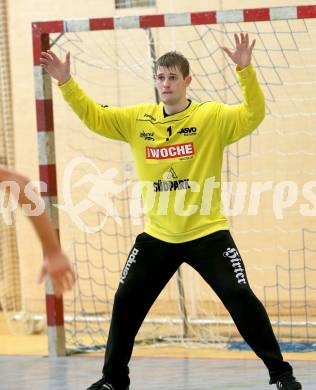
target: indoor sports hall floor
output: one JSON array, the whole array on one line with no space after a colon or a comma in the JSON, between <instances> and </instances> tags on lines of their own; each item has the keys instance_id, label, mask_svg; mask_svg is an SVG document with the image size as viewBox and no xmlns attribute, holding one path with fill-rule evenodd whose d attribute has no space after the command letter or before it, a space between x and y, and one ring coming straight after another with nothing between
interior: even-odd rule
<instances>
[{"instance_id":1,"label":"indoor sports hall floor","mask_svg":"<svg viewBox=\"0 0 316 390\"><path fill-rule=\"evenodd\" d=\"M253 390L274 390L275 386L269 386L267 372L263 365L255 356L252 351L241 351L221 349L201 348L192 348L177 346L145 346L135 345L133 356L130 366L131 372L131 385L130 390ZM0 314L0 390L84 390L92 383L99 379L103 360L103 353L78 354L66 357L52 358L47 358L47 337L43 334L24 335L20 334L10 334L4 320ZM284 358L293 364L296 376L302 381L304 390L316 390L316 352L306 352L304 353L285 353Z\"/></svg>"},{"instance_id":2,"label":"indoor sports hall floor","mask_svg":"<svg viewBox=\"0 0 316 390\"><path fill-rule=\"evenodd\" d=\"M134 355L130 365L131 371L131 390L233 390L256 390L275 389L275 386L269 386L267 373L261 362L257 360L251 351L242 351L212 350L207 348L195 349L176 347L143 347L135 346ZM92 383L99 379L102 366L103 354L83 354L67 357L47 358L47 338L42 335L20 336L7 335L0 335L0 390L30 389L35 390L84 390ZM284 358L294 364L296 376L302 381L304 390L316 390L316 353L311 351L306 353L286 353Z\"/></svg>"},{"instance_id":3,"label":"indoor sports hall floor","mask_svg":"<svg viewBox=\"0 0 316 390\"><path fill-rule=\"evenodd\" d=\"M145 358L135 357L131 363L131 390L147 390L151 389L162 390L229 390L233 389L244 390L262 390L276 388L268 385L266 371L257 360L232 360L168 358ZM37 356L0 356L0 388L4 390L30 389L35 390L75 390L84 389L99 378L102 361L102 357L77 356L62 358L48 358ZM296 373L304 385L304 390L316 390L316 361L299 361L295 363Z\"/></svg>"}]
</instances>

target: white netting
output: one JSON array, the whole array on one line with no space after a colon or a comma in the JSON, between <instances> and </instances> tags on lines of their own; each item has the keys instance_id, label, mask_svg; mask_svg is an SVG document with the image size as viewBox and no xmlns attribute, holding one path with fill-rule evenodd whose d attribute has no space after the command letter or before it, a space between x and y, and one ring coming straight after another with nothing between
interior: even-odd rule
<instances>
[{"instance_id":1,"label":"white netting","mask_svg":"<svg viewBox=\"0 0 316 390\"><path fill-rule=\"evenodd\" d=\"M15 224L14 217L7 214L5 216L5 210L8 210L7 205L8 196L4 186L0 186L0 191L0 321L3 313L6 321L12 330L16 331L19 327L14 326L12 319L15 314L21 311L21 292L19 262L17 251ZM0 164L13 168L14 162L14 151L13 120L10 74L8 24L7 5L5 0L0 3Z\"/></svg>"},{"instance_id":2,"label":"white netting","mask_svg":"<svg viewBox=\"0 0 316 390\"><path fill-rule=\"evenodd\" d=\"M233 194L229 201L231 208L231 229L248 269L248 276L255 292L265 303L280 338L291 341L311 341L315 339L316 292L313 282L315 275L315 197L314 193L316 133L314 127L316 111L316 20L310 19L284 21L152 29L156 56L175 48L189 58L192 67L193 81L189 96L195 100L218 100L232 104L240 102L241 96L233 66L219 48L223 44L233 47L233 32L246 31L256 40L253 62L266 95L267 109L266 119L254 133L226 149L223 170L223 180L233 184ZM84 233L66 213L60 212L62 242L69 255L74 258L78 279L74 292L65 297L65 313L68 348L91 348L105 345L114 293L118 284L119 276L135 236L143 228L143 217L132 218L135 183L136 179L129 146L99 137L89 132L66 106L58 90L54 87L54 109L57 163L59 187L59 203L66 203L62 193L70 186L74 204L87 200L90 207L79 215L85 226L96 226L105 221L103 228L97 233ZM72 73L81 86L99 103L118 106L155 101L152 73L152 56L146 30L127 30L69 33L51 36L55 52L63 57L69 49L72 55ZM184 265L181 272L185 295L182 299L176 277L167 286L150 312L138 336L142 340L191 340L207 343L222 343L239 338L224 307L197 274ZM88 200L90 191L101 173L109 172L114 167L114 181L117 186L117 194L112 198L123 224L117 224L101 206ZM253 215L249 201L254 182L264 184L258 214ZM295 202L280 211L275 206L276 196L281 195L285 200L295 196ZM70 183L64 180L71 162L73 167ZM246 188L244 202L235 202L237 196L242 197L242 188ZM123 188L128 179L132 183Z\"/></svg>"}]
</instances>

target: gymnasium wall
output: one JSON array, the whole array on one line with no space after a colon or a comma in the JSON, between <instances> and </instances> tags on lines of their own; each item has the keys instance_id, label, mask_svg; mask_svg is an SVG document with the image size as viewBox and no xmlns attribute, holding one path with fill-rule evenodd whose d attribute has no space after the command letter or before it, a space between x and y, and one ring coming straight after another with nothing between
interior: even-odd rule
<instances>
[{"instance_id":1,"label":"gymnasium wall","mask_svg":"<svg viewBox=\"0 0 316 390\"><path fill-rule=\"evenodd\" d=\"M14 0L9 2L10 40L12 74L13 104L15 134L16 168L31 178L36 180L38 176L37 148L35 114L32 51L31 22L36 21L109 16L162 13L189 11L204 11L214 9L229 9L240 8L241 3L237 1L210 1L196 0L192 9L192 1L186 0L171 1L157 0L157 7L114 10L114 1L107 0L99 1L89 0L63 1L57 0L53 1L30 1ZM40 248L28 221L18 213L18 246L21 263L22 289L26 307L31 307L38 311L43 307L44 287L36 285L35 281L42 257ZM290 0L262 1L256 0L255 7L265 7L289 5L314 4L315 1ZM255 230L261 224L246 218L236 222L241 230L252 224ZM241 248L247 249L247 238L236 228L236 239L240 244ZM267 239L270 243L276 237L262 236L256 245L259 248L265 245ZM254 1L246 0L242 2L242 8L249 8L254 7ZM269 262L270 258L267 253L258 253L262 262ZM251 277L258 278L258 273L253 270ZM294 248L301 243L292 241ZM285 246L290 237L284 237ZM259 279L265 276L259 274ZM126 97L128 101L133 99ZM245 257L248 262L246 251Z\"/></svg>"}]
</instances>

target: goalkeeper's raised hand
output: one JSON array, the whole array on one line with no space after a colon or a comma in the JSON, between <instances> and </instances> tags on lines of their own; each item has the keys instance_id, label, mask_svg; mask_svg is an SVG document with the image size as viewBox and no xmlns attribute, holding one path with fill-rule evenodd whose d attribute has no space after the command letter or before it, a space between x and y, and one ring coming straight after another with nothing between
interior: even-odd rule
<instances>
[{"instance_id":1,"label":"goalkeeper's raised hand","mask_svg":"<svg viewBox=\"0 0 316 390\"><path fill-rule=\"evenodd\" d=\"M246 67L250 64L252 55L252 51L254 47L256 41L254 39L252 42L250 46L249 43L249 38L248 33L240 33L240 37L239 35L235 33L234 35L236 46L234 50L231 50L226 47L222 47L222 48L227 55L231 58L234 63L238 65L240 69L242 69Z\"/></svg>"},{"instance_id":2,"label":"goalkeeper's raised hand","mask_svg":"<svg viewBox=\"0 0 316 390\"><path fill-rule=\"evenodd\" d=\"M61 85L68 81L71 76L70 73L70 52L67 52L65 61L64 62L59 59L54 52L49 50L41 53L40 61L41 65L50 75L52 77L57 80Z\"/></svg>"}]
</instances>

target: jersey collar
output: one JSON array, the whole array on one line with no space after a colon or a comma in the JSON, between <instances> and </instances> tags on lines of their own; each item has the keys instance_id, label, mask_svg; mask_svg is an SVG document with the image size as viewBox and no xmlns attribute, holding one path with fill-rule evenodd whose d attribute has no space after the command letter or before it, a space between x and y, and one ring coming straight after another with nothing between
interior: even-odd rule
<instances>
[{"instance_id":1,"label":"jersey collar","mask_svg":"<svg viewBox=\"0 0 316 390\"><path fill-rule=\"evenodd\" d=\"M161 121L165 121L167 122L173 120L179 120L187 116L191 113L195 106L195 105L196 104L189 99L189 103L185 109L177 113L169 115L165 113L164 106L162 102L159 103L159 116Z\"/></svg>"}]
</instances>

